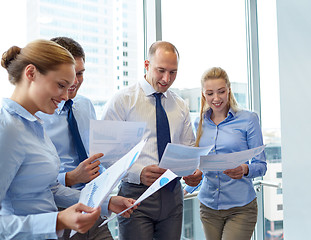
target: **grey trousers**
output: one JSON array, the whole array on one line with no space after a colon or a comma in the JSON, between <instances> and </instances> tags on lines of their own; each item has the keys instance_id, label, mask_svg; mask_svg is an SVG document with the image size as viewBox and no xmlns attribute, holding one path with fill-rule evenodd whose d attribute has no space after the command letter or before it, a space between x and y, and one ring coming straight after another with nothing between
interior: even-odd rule
<instances>
[{"instance_id":1,"label":"grey trousers","mask_svg":"<svg viewBox=\"0 0 311 240\"><path fill-rule=\"evenodd\" d=\"M251 239L252 234L254 230L257 220L257 203L256 198L253 201L246 205L241 207L236 207L226 210L216 210L206 207L204 204L200 203L200 215L201 221L203 225L205 236L207 240L247 240Z\"/></svg>"},{"instance_id":2,"label":"grey trousers","mask_svg":"<svg viewBox=\"0 0 311 240\"><path fill-rule=\"evenodd\" d=\"M165 188L162 188L146 199L141 204L132 214L130 218L118 217L119 229L119 239L124 240L180 240L182 227L183 203L183 195L180 182L178 181L173 192L170 191ZM148 187L141 184L140 185L123 182L121 185L118 195L137 199Z\"/></svg>"},{"instance_id":3,"label":"grey trousers","mask_svg":"<svg viewBox=\"0 0 311 240\"><path fill-rule=\"evenodd\" d=\"M86 233L85 234L77 233L71 238L70 239L70 234L71 230L69 229L65 229L63 236L60 238L57 239L62 240L107 240L113 240L113 239L110 232L108 228L108 225L106 224L100 227L98 227L104 220L101 218L99 218L95 223L93 227Z\"/></svg>"}]
</instances>

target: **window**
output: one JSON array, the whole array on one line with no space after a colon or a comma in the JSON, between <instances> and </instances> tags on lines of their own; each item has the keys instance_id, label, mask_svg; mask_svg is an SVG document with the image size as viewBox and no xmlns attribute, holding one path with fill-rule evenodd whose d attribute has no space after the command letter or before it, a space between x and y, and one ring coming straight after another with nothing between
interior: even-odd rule
<instances>
[{"instance_id":1,"label":"window","mask_svg":"<svg viewBox=\"0 0 311 240\"><path fill-rule=\"evenodd\" d=\"M281 143L280 105L278 65L278 48L276 12L276 0L270 1L257 1L258 21L258 32L260 72L261 109L261 116L262 128L264 139L264 143L266 147L265 151L267 159L267 172L263 179L270 182L281 184L282 182L282 166ZM282 189L277 189L270 187L263 187L264 201L265 237L266 240L272 240L279 236L279 239L283 239L282 229L276 229L275 225L283 221L283 207L283 200Z\"/></svg>"},{"instance_id":2,"label":"window","mask_svg":"<svg viewBox=\"0 0 311 240\"><path fill-rule=\"evenodd\" d=\"M96 103L95 107L98 117L101 117L101 109L104 104L115 92L117 88L113 81L118 79L116 67L123 63L123 57L127 57L126 64L131 63L131 69L128 69L126 75L130 74L132 78L136 80L145 73L143 67L141 67L144 60L143 51L143 32L139 30L143 28L143 10L142 1L128 1L122 0L119 4L115 5L113 1L86 1L82 0L72 1L49 0L23 1L13 0L1 3L0 25L2 30L8 33L6 38L0 38L0 50L1 54L11 46L16 45L22 47L29 41L40 38L48 39L58 36L66 36L71 37L79 42L85 50L86 56L86 63L85 80L79 91L80 94L88 97ZM8 81L1 81L0 88L0 97L9 97L14 88ZM122 49L128 45L128 41L131 41L131 58L126 51L120 57L117 49ZM121 26L120 22L126 24L126 29L118 33L115 31L116 27ZM4 68L0 68L0 77L7 80L7 74ZM18 14L18 18L12 19L9 14L13 12ZM20 29L18 33L12 29ZM126 8L120 9L123 4ZM120 18L118 23L115 18ZM98 71L90 71L95 68ZM120 11L115 11L117 7ZM11 19L9 23L6 19ZM117 63L118 60L122 61Z\"/></svg>"},{"instance_id":3,"label":"window","mask_svg":"<svg viewBox=\"0 0 311 240\"><path fill-rule=\"evenodd\" d=\"M247 109L249 108L248 99L248 81L247 58L246 31L245 6L245 2L241 1L221 0L223 1L203 0L198 0L189 4L189 1L173 0L168 1L161 1L162 13L162 40L168 41L174 44L178 50L180 55L180 59L177 77L172 87L174 91L188 102L193 120L199 115L201 88L200 80L204 71L211 67L218 66L226 70L232 83L232 89L240 106ZM197 203L197 199L190 199L185 201L183 228L183 239L205 239L199 216L199 208ZM171 11L177 7L178 5L178 11Z\"/></svg>"}]
</instances>

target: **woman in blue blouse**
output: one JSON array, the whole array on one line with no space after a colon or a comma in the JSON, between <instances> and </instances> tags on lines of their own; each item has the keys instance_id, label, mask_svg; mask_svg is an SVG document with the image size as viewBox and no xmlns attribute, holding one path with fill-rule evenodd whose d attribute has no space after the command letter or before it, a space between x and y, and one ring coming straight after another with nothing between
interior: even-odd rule
<instances>
[{"instance_id":1,"label":"woman in blue blouse","mask_svg":"<svg viewBox=\"0 0 311 240\"><path fill-rule=\"evenodd\" d=\"M200 208L200 214L204 229L206 239L211 240L247 240L251 238L257 219L257 208L256 195L252 183L252 179L264 175L266 171L266 164L264 152L250 161L234 169L229 169L222 172L209 171L204 173L202 184L198 197L201 203ZM263 145L262 135L257 114L249 111L238 109L237 103L231 90L229 78L224 70L218 67L215 67L208 70L203 74L201 82L202 88L202 92L200 118L197 129L197 133L196 146L202 147L212 145L214 146L210 154L222 154L236 152L254 148Z\"/></svg>"},{"instance_id":2,"label":"woman in blue blouse","mask_svg":"<svg viewBox=\"0 0 311 240\"><path fill-rule=\"evenodd\" d=\"M56 239L62 235L62 230L66 228L75 230L82 233L86 232L95 223L102 211L102 215L108 215L108 209L118 212L130 206L135 200L116 197L112 197L102 209L98 208L93 209L82 204L77 204L80 194L78 190L67 188L57 183L57 179L60 163L55 147L45 133L40 120L34 115L38 111L52 114L61 100L67 100L67 91L75 79L75 61L69 52L59 45L53 42L44 40L38 40L30 43L22 49L16 46L12 47L2 55L1 64L9 73L9 81L16 86L10 99L3 99L3 106L0 110L0 239ZM65 211L57 212L57 206L67 208ZM99 153L97 157L103 156ZM129 211L125 216L129 216Z\"/></svg>"}]
</instances>

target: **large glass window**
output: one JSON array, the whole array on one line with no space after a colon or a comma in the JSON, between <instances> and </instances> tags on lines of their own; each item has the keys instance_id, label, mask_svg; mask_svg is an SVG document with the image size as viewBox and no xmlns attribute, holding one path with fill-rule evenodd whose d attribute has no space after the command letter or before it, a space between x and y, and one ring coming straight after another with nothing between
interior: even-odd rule
<instances>
[{"instance_id":1,"label":"large glass window","mask_svg":"<svg viewBox=\"0 0 311 240\"><path fill-rule=\"evenodd\" d=\"M265 0L261 1L257 1L258 23L259 56L260 62L260 77L262 129L266 146L267 168L267 172L263 179L275 186L282 184L282 169L280 115L280 102L278 66L278 46L277 33L276 0ZM283 200L282 189L280 186L276 191L274 187L263 187L264 199L264 220L265 224L264 228L265 234L264 236L266 240L279 239L283 239Z\"/></svg>"},{"instance_id":2,"label":"large glass window","mask_svg":"<svg viewBox=\"0 0 311 240\"><path fill-rule=\"evenodd\" d=\"M232 84L232 89L239 104L243 108L248 109L248 81L247 58L245 6L245 1L241 0L237 1L225 0L220 1L206 0L200 0L193 2L182 0L172 0L168 1L161 1L162 13L162 40L170 41L176 46L180 54L180 62L177 77L172 88L188 102L193 120L197 117L200 109L201 86L200 82L203 72L209 68L216 66L221 67L227 71L230 80ZM199 216L199 206L197 198L185 200L184 209L184 216L183 239L204 239L204 235ZM179 10L175 10L177 5Z\"/></svg>"},{"instance_id":3,"label":"large glass window","mask_svg":"<svg viewBox=\"0 0 311 240\"><path fill-rule=\"evenodd\" d=\"M138 78L143 76L143 12L142 1L109 0L105 1L89 1L79 0L75 1L63 0L31 0L23 1L14 0L1 3L0 25L3 36L0 40L0 49L1 53L7 50L9 46L16 45L22 47L29 41L40 38L47 39L58 36L65 36L73 38L81 44L85 51L86 55L86 68L83 85L79 91L79 93L91 99L95 105L99 118L101 115L101 108L110 96L120 89L137 81ZM9 97L13 88L6 79L7 74L3 67L0 71L2 80L1 85L0 97ZM19 17L14 19L13 15Z\"/></svg>"}]
</instances>

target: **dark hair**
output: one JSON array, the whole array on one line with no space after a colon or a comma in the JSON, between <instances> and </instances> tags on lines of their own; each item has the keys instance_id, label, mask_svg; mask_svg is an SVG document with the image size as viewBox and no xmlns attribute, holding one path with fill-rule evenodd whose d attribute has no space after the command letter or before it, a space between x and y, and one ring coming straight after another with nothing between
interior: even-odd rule
<instances>
[{"instance_id":1,"label":"dark hair","mask_svg":"<svg viewBox=\"0 0 311 240\"><path fill-rule=\"evenodd\" d=\"M77 42L71 38L67 37L54 37L56 38L52 38L51 41L55 42L65 48L72 54L74 58L83 58L84 63L85 61L85 53L81 45Z\"/></svg>"},{"instance_id":2,"label":"dark hair","mask_svg":"<svg viewBox=\"0 0 311 240\"><path fill-rule=\"evenodd\" d=\"M27 44L24 48L20 48L14 45L2 54L1 64L8 72L9 76L9 80L12 84L16 84L20 81L22 74L26 66L30 64L33 64L41 74L45 74L51 70L56 70L59 65L64 64L70 64L74 65L75 61L73 57L69 52L69 51L54 42L47 40L36 40Z\"/></svg>"},{"instance_id":3,"label":"dark hair","mask_svg":"<svg viewBox=\"0 0 311 240\"><path fill-rule=\"evenodd\" d=\"M164 41L157 41L152 44L149 49L148 55L149 61L152 58L155 53L157 49L161 48L167 51L175 53L177 56L178 61L179 59L179 53L177 49L172 43Z\"/></svg>"}]
</instances>

